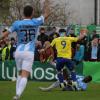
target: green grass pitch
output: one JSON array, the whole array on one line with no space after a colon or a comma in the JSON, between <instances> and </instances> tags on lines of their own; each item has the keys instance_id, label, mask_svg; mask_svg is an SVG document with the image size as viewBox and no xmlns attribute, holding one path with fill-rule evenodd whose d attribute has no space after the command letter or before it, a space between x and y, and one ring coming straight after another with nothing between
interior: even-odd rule
<instances>
[{"instance_id":1,"label":"green grass pitch","mask_svg":"<svg viewBox=\"0 0 100 100\"><path fill-rule=\"evenodd\" d=\"M38 89L39 86L47 86L52 83L48 82L37 82L29 81L27 86L21 98L19 99L22 100L100 100L100 84L93 83L89 84L87 91L74 92L68 91L61 91L60 88L58 88L48 92L43 92ZM12 100L12 98L15 94L15 82L5 81L0 81L0 100Z\"/></svg>"}]
</instances>

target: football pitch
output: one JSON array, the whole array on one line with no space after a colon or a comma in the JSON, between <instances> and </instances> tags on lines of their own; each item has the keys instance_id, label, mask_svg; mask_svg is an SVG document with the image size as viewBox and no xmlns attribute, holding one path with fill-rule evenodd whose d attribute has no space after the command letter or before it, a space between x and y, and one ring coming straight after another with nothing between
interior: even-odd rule
<instances>
[{"instance_id":1,"label":"football pitch","mask_svg":"<svg viewBox=\"0 0 100 100\"><path fill-rule=\"evenodd\" d=\"M75 92L69 91L61 91L60 88L58 88L48 92L43 92L38 89L39 86L48 86L48 85L52 83L50 82L37 82L29 81L27 86L21 98L19 99L22 100L100 100L100 84L94 83L90 83L86 92L85 90L84 92L82 91L78 92L80 91ZM0 100L12 100L12 98L15 94L15 82L7 81L0 81Z\"/></svg>"}]
</instances>

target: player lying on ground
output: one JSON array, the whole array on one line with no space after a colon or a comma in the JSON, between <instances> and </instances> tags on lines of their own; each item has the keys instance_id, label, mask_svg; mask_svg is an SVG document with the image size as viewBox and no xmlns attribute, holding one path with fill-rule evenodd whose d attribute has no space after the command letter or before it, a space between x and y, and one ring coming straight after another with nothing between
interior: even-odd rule
<instances>
[{"instance_id":1,"label":"player lying on ground","mask_svg":"<svg viewBox=\"0 0 100 100\"><path fill-rule=\"evenodd\" d=\"M76 91L74 90L82 91L80 90L85 91L87 88L88 83L92 81L92 76L89 75L87 76L76 75L77 83L77 88L75 88L72 84L72 82L69 77L68 72L66 72L66 69L63 69L63 75L65 79L64 78L65 83L67 80L67 84L63 90L66 91ZM51 90L56 88L59 87L60 87L60 83L59 80L55 82L50 85L51 86L45 87L39 87L40 90L45 91L51 91Z\"/></svg>"}]
</instances>

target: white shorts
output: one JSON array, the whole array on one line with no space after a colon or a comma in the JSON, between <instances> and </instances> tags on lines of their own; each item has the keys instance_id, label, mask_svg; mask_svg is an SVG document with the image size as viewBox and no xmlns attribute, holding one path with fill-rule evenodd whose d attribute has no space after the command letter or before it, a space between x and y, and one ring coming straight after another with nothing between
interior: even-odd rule
<instances>
[{"instance_id":1,"label":"white shorts","mask_svg":"<svg viewBox=\"0 0 100 100\"><path fill-rule=\"evenodd\" d=\"M32 70L32 66L34 61L34 53L33 52L25 51L16 51L15 54L15 58L17 69L18 71L25 70L29 72L33 71Z\"/></svg>"}]
</instances>

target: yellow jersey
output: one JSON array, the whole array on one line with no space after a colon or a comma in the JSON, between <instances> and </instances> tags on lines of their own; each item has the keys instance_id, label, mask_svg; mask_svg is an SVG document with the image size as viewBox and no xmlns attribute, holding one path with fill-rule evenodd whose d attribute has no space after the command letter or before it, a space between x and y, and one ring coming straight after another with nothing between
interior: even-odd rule
<instances>
[{"instance_id":1,"label":"yellow jersey","mask_svg":"<svg viewBox=\"0 0 100 100\"><path fill-rule=\"evenodd\" d=\"M78 40L78 38L76 37L57 37L59 38L55 38L52 42L51 44L52 48L54 45L57 51L57 57L68 58L66 59L71 59L72 55L72 51L71 46L72 42L77 42Z\"/></svg>"}]
</instances>

